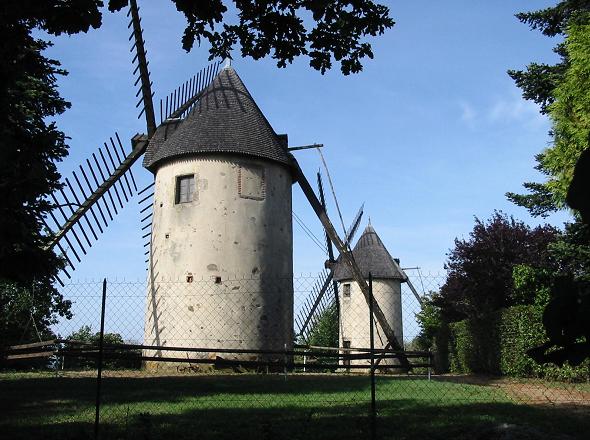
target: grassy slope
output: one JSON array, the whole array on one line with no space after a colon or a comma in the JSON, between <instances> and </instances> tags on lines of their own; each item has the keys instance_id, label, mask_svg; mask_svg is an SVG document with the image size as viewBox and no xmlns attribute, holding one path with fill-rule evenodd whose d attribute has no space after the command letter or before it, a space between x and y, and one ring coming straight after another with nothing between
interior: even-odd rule
<instances>
[{"instance_id":1,"label":"grassy slope","mask_svg":"<svg viewBox=\"0 0 590 440\"><path fill-rule=\"evenodd\" d=\"M211 439L351 439L368 438L369 381L367 377L355 376L280 376L232 375L227 376L133 377L110 377L103 380L102 439L134 438L179 440L188 438ZM515 430L515 438L553 438L561 432L579 438L590 429L590 421L586 415L554 408L515 405L498 388L423 380L382 377L377 381L378 437L402 439L493 438L498 429ZM94 414L95 380L90 377L68 377L60 378L36 374L0 375L0 438L15 439L23 438L64 439L92 438ZM503 424L516 425L497 428Z\"/></svg>"}]
</instances>

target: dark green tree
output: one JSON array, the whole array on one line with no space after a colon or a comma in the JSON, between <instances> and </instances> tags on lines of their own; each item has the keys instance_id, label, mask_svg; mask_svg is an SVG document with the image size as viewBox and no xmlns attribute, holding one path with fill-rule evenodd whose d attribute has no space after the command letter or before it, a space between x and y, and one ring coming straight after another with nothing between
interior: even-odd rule
<instances>
[{"instance_id":1,"label":"dark green tree","mask_svg":"<svg viewBox=\"0 0 590 440\"><path fill-rule=\"evenodd\" d=\"M41 283L34 282L25 287L13 282L0 280L0 347L26 342L52 339L54 336L50 329L51 325L55 323L57 315L72 317L69 311L70 302L65 300L58 294L48 295L45 286Z\"/></svg>"},{"instance_id":2,"label":"dark green tree","mask_svg":"<svg viewBox=\"0 0 590 440\"><path fill-rule=\"evenodd\" d=\"M42 53L51 43L33 36L33 30L42 30L53 35L81 32L100 25L100 15L97 10L101 1L89 0L72 1L50 0L40 2L5 0L0 9L0 97L0 134L2 141L0 157L0 314L3 320L0 342L5 344L32 336L31 312L40 334L45 334L57 315L67 315L69 305L53 287L52 281L62 262L53 252L44 250L46 239L39 217L51 207L44 198L60 186L56 165L67 153L66 138L51 119L69 107L68 103L60 97L56 87L56 76L65 74L58 61L47 58Z\"/></svg>"},{"instance_id":3,"label":"dark green tree","mask_svg":"<svg viewBox=\"0 0 590 440\"><path fill-rule=\"evenodd\" d=\"M537 164L536 168L547 177L542 183L525 183L528 194L507 193L508 198L518 205L525 207L534 215L544 216L551 212L570 207L578 209L586 224L582 224L579 214L574 214L574 222L566 224L565 232L550 248L550 253L556 264L555 270L537 287L538 291L549 289L549 301L544 311L543 322L550 341L529 352L537 362L553 362L561 364L568 360L577 365L590 355L590 327L587 323L587 314L590 309L590 214L590 150L590 0L563 0L555 6L540 11L518 14L520 20L550 37L559 35L565 38L555 49L561 60L554 66L534 64L529 65L526 71L510 71L509 73L523 91L523 97L541 105L541 112L548 115L552 123L552 145L536 156Z\"/></svg>"},{"instance_id":4,"label":"dark green tree","mask_svg":"<svg viewBox=\"0 0 590 440\"><path fill-rule=\"evenodd\" d=\"M69 107L69 103L59 96L56 86L56 76L65 74L58 61L47 58L42 53L51 43L32 36L33 30L40 29L52 34L81 32L100 25L100 16L97 12L98 1L69 1L51 0L40 2L23 2L8 0L3 2L0 12L0 56L3 60L0 66L0 110L2 114L0 129L2 144L0 151L0 255L0 278L16 281L30 282L34 279L41 280L53 276L61 264L54 253L42 250L46 242L39 216L50 208L44 197L60 187L56 163L66 157L67 149L64 133L58 130L51 118L63 112Z\"/></svg>"},{"instance_id":5,"label":"dark green tree","mask_svg":"<svg viewBox=\"0 0 590 440\"><path fill-rule=\"evenodd\" d=\"M232 48L240 46L241 56L259 59L269 56L275 59L279 67L284 67L298 56L308 56L310 66L323 73L331 68L334 60L340 63L341 71L346 75L362 71L362 61L365 57L373 58L372 47L365 37L381 35L395 24L390 17L388 8L370 0L337 0L333 1L317 0L210 0L206 1L192 0L172 0L178 10L186 16L187 24L182 39L183 48L189 52L196 42L200 44L204 40L210 44L210 59L231 57ZM110 10L117 10L128 4L128 0L111 0L109 6ZM228 10L229 4L237 14L236 20Z\"/></svg>"},{"instance_id":6,"label":"dark green tree","mask_svg":"<svg viewBox=\"0 0 590 440\"><path fill-rule=\"evenodd\" d=\"M416 350L428 350L433 348L435 344L435 339L440 331L443 324L440 307L436 306L436 300L439 294L435 292L429 292L429 294L422 297L422 301L420 307L420 311L415 314L416 320L420 328L420 331L413 341Z\"/></svg>"},{"instance_id":7,"label":"dark green tree","mask_svg":"<svg viewBox=\"0 0 590 440\"><path fill-rule=\"evenodd\" d=\"M332 305L323 312L318 319L311 330L308 340L308 344L311 345L325 347L338 347L339 330L338 327L338 317L336 305Z\"/></svg>"},{"instance_id":8,"label":"dark green tree","mask_svg":"<svg viewBox=\"0 0 590 440\"><path fill-rule=\"evenodd\" d=\"M135 369L140 368L141 364L140 356L142 351L138 350L117 349L109 348L108 352L116 357L107 357L103 364L105 368L131 368ZM99 346L100 336L100 332L93 332L90 326L85 325L68 336L64 345L64 349L73 348L84 348L95 349ZM96 368L96 357L88 357L84 356L76 357L68 356L65 361L65 367L71 369L89 369ZM104 333L103 345L108 346L114 346L125 343L123 337L118 333ZM79 344L87 344L87 346Z\"/></svg>"},{"instance_id":9,"label":"dark green tree","mask_svg":"<svg viewBox=\"0 0 590 440\"><path fill-rule=\"evenodd\" d=\"M458 321L467 318L485 320L493 311L522 302L514 292L513 269L518 265L525 265L536 268L552 270L553 266L549 252L549 246L558 238L558 230L548 225L531 228L522 222L496 211L487 222L475 218L475 225L467 240L456 239L454 248L449 252L446 265L447 279L437 296L433 297L434 304L440 308L443 319L448 322Z\"/></svg>"},{"instance_id":10,"label":"dark green tree","mask_svg":"<svg viewBox=\"0 0 590 440\"><path fill-rule=\"evenodd\" d=\"M334 303L323 311L311 329L310 332L307 343L312 346L325 347L339 347L339 326L337 306ZM321 364L337 364L339 358L327 356L326 357L322 356L317 359L316 363ZM333 354L333 352L326 352L326 354Z\"/></svg>"}]
</instances>

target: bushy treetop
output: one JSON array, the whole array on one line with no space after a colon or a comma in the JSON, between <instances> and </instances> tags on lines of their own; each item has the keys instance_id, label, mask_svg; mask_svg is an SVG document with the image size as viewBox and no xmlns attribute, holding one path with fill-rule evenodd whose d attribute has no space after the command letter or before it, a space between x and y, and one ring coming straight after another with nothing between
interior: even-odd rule
<instances>
[{"instance_id":1,"label":"bushy treetop","mask_svg":"<svg viewBox=\"0 0 590 440\"><path fill-rule=\"evenodd\" d=\"M548 248L558 235L558 230L548 225L540 226L533 228L500 212L495 212L487 222L476 218L474 227L468 239L456 239L454 247L449 253L446 267L448 274L446 282L441 288L435 302L441 309L446 318L452 321L485 316L494 310L511 305L514 301L511 293L513 289L513 268L517 265L524 264L535 267L547 267L550 261Z\"/></svg>"}]
</instances>

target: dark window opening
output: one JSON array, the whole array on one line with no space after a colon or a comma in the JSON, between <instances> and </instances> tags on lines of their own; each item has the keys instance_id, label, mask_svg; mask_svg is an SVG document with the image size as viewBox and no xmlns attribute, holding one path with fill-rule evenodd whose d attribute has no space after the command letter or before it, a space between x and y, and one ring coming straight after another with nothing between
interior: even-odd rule
<instances>
[{"instance_id":1,"label":"dark window opening","mask_svg":"<svg viewBox=\"0 0 590 440\"><path fill-rule=\"evenodd\" d=\"M346 298L350 298L351 294L351 285L347 283L343 285L343 297Z\"/></svg>"}]
</instances>

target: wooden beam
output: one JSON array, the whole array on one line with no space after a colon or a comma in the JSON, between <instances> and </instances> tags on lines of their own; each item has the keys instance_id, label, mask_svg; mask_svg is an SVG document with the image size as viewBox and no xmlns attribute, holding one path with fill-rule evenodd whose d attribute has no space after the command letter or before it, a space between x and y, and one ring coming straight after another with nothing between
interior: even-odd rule
<instances>
[{"instance_id":1,"label":"wooden beam","mask_svg":"<svg viewBox=\"0 0 590 440\"><path fill-rule=\"evenodd\" d=\"M53 351L45 351L43 352L39 352L23 354L9 355L8 355L4 358L7 360L12 360L27 359L34 358L49 357L55 354L57 352Z\"/></svg>"},{"instance_id":2,"label":"wooden beam","mask_svg":"<svg viewBox=\"0 0 590 440\"><path fill-rule=\"evenodd\" d=\"M134 46L136 50L139 73L141 84L142 99L146 118L148 136L151 137L155 133L156 127L155 115L153 105L151 86L147 61L138 9L136 0L130 0L130 8L132 20L133 32L135 42Z\"/></svg>"},{"instance_id":3,"label":"wooden beam","mask_svg":"<svg viewBox=\"0 0 590 440\"><path fill-rule=\"evenodd\" d=\"M317 148L321 148L325 145L321 144L312 144L310 145L301 146L289 147L286 149L289 151L293 151L309 149Z\"/></svg>"},{"instance_id":4,"label":"wooden beam","mask_svg":"<svg viewBox=\"0 0 590 440\"><path fill-rule=\"evenodd\" d=\"M57 340L53 339L55 340L50 340L33 343L10 346L9 346L5 349L9 350L19 350L33 348L42 347L55 344Z\"/></svg>"}]
</instances>

